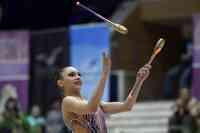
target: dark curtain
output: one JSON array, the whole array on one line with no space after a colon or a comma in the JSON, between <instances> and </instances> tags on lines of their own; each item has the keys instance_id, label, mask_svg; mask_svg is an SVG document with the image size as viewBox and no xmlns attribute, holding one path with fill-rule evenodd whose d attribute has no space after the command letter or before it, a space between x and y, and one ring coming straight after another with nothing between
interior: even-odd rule
<instances>
[{"instance_id":1,"label":"dark curtain","mask_svg":"<svg viewBox=\"0 0 200 133\"><path fill-rule=\"evenodd\" d=\"M68 63L68 36L65 28L61 29L49 30L37 32L33 32L31 36L31 70L30 89L29 93L30 99L30 107L34 104L39 104L44 112L46 112L53 99L58 97L60 94L60 92L56 87L54 79L55 71L59 68L66 66Z\"/></svg>"}]
</instances>

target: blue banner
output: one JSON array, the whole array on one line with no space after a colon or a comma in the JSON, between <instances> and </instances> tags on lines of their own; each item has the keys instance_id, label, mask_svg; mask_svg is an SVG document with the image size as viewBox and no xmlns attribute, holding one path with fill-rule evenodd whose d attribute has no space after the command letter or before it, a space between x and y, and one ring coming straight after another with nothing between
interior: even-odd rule
<instances>
[{"instance_id":1,"label":"blue banner","mask_svg":"<svg viewBox=\"0 0 200 133\"><path fill-rule=\"evenodd\" d=\"M98 84L98 80L99 81L102 68L102 52L106 52L105 51L109 53L110 49L110 31L109 27L105 24L104 23L100 23L101 24L76 25L70 27L70 45L69 49L70 53L70 65L71 65L79 69L82 75L83 84L81 92L83 96L87 99L91 98L92 94L96 88ZM104 93L103 98L102 100L107 101L109 100L109 82L108 80Z\"/></svg>"}]
</instances>

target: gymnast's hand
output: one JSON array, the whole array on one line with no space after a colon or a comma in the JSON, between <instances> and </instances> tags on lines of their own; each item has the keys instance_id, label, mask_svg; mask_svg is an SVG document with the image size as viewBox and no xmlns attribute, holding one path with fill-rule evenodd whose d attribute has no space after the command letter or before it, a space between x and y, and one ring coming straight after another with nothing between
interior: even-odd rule
<instances>
[{"instance_id":1,"label":"gymnast's hand","mask_svg":"<svg viewBox=\"0 0 200 133\"><path fill-rule=\"evenodd\" d=\"M108 74L109 74L109 73L111 69L111 60L109 55L104 52L103 53L103 73Z\"/></svg>"},{"instance_id":2,"label":"gymnast's hand","mask_svg":"<svg viewBox=\"0 0 200 133\"><path fill-rule=\"evenodd\" d=\"M136 82L138 82L142 83L149 77L150 73L151 65L147 64L145 65L141 68L139 70L137 73Z\"/></svg>"},{"instance_id":3,"label":"gymnast's hand","mask_svg":"<svg viewBox=\"0 0 200 133\"><path fill-rule=\"evenodd\" d=\"M139 69L139 71L137 73L136 81L127 98L126 97L125 106L128 110L131 110L136 101L137 98L140 90L142 86L144 81L147 79L150 74L151 65L148 64Z\"/></svg>"}]
</instances>

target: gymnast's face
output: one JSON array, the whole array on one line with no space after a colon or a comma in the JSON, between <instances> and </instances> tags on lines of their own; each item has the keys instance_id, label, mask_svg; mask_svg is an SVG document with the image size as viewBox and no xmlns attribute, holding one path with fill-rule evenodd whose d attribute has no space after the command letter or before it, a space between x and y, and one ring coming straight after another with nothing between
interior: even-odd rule
<instances>
[{"instance_id":1,"label":"gymnast's face","mask_svg":"<svg viewBox=\"0 0 200 133\"><path fill-rule=\"evenodd\" d=\"M62 78L63 79L58 80L61 82L59 83L58 83L60 87L65 89L69 89L69 91L77 91L77 90L79 91L81 87L82 83L81 76L80 72L75 68L70 66L71 67L68 67L64 68L61 74Z\"/></svg>"}]
</instances>

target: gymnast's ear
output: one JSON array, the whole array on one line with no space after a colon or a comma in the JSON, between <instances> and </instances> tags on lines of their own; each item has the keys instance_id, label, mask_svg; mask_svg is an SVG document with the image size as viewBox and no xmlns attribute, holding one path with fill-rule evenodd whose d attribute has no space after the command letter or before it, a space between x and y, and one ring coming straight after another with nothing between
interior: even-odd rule
<instances>
[{"instance_id":1,"label":"gymnast's ear","mask_svg":"<svg viewBox=\"0 0 200 133\"><path fill-rule=\"evenodd\" d=\"M59 88L63 88L64 86L64 81L59 79L58 81L57 79L57 85Z\"/></svg>"}]
</instances>

